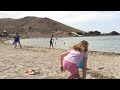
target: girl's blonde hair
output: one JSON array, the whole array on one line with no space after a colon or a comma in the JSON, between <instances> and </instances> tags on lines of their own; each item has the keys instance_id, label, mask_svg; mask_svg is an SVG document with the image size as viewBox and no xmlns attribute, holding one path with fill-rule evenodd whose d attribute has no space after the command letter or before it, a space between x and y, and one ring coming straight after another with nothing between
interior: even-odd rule
<instances>
[{"instance_id":1,"label":"girl's blonde hair","mask_svg":"<svg viewBox=\"0 0 120 90\"><path fill-rule=\"evenodd\" d=\"M78 51L88 51L88 42L84 40L80 42L81 43L76 44L71 48Z\"/></svg>"}]
</instances>

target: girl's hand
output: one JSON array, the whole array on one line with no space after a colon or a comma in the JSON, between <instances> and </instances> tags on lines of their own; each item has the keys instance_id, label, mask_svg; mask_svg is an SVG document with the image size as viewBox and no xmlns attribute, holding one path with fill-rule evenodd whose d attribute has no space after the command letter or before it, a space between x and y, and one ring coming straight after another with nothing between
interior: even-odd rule
<instances>
[{"instance_id":1,"label":"girl's hand","mask_svg":"<svg viewBox=\"0 0 120 90\"><path fill-rule=\"evenodd\" d=\"M64 72L63 66L61 66L60 71L63 72Z\"/></svg>"}]
</instances>

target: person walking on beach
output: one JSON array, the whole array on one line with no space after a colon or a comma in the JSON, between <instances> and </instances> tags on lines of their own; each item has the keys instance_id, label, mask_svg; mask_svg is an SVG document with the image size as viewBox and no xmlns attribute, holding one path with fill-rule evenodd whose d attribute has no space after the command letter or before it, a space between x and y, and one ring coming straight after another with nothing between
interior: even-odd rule
<instances>
[{"instance_id":1,"label":"person walking on beach","mask_svg":"<svg viewBox=\"0 0 120 90\"><path fill-rule=\"evenodd\" d=\"M54 39L53 41L53 34L50 38L50 47L49 47L50 49L52 45L52 48L54 48L53 43Z\"/></svg>"},{"instance_id":2,"label":"person walking on beach","mask_svg":"<svg viewBox=\"0 0 120 90\"><path fill-rule=\"evenodd\" d=\"M86 79L86 72L87 64L88 50L88 42L83 40L84 41L82 41L79 43L74 45L71 49L67 51L62 53L60 56L61 62L61 66L60 70L63 72L67 70L68 71L69 71L71 75L66 78L68 79ZM79 65L81 61L82 59L83 61L83 70L82 68L83 75L82 76L84 77L81 78L79 74Z\"/></svg>"},{"instance_id":3,"label":"person walking on beach","mask_svg":"<svg viewBox=\"0 0 120 90\"><path fill-rule=\"evenodd\" d=\"M20 46L21 49L22 47L20 41L20 37L17 32L16 35L14 38L15 38L13 42L13 46L14 44L16 49L17 47L17 42Z\"/></svg>"}]
</instances>

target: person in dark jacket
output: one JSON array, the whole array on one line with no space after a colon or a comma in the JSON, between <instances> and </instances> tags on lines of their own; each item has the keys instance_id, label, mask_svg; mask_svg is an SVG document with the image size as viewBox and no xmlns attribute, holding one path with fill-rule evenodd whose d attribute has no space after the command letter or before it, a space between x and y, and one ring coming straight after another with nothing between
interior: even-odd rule
<instances>
[{"instance_id":1,"label":"person in dark jacket","mask_svg":"<svg viewBox=\"0 0 120 90\"><path fill-rule=\"evenodd\" d=\"M20 46L21 49L22 47L20 41L20 37L17 32L16 35L14 38L15 38L13 44L13 46L14 44L16 49L17 47L17 42Z\"/></svg>"}]
</instances>

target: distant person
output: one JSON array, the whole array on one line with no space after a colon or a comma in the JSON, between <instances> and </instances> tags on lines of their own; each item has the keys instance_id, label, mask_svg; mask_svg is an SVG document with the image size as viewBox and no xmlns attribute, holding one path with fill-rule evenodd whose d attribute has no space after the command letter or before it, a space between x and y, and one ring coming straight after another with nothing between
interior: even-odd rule
<instances>
[{"instance_id":1,"label":"distant person","mask_svg":"<svg viewBox=\"0 0 120 90\"><path fill-rule=\"evenodd\" d=\"M17 47L17 42L20 46L21 49L22 47L20 43L20 37L17 32L16 35L14 38L15 38L13 42L13 46L14 44L16 49Z\"/></svg>"},{"instance_id":2,"label":"distant person","mask_svg":"<svg viewBox=\"0 0 120 90\"><path fill-rule=\"evenodd\" d=\"M66 70L70 72L71 75L66 78L69 79L86 79L86 72L87 64L88 50L88 42L86 41L81 41L81 42L73 46L72 49L62 53L61 56L61 69L60 69L62 72ZM79 74L79 67L80 63L83 59L83 70L82 68L83 72L83 77L81 78Z\"/></svg>"},{"instance_id":3,"label":"distant person","mask_svg":"<svg viewBox=\"0 0 120 90\"><path fill-rule=\"evenodd\" d=\"M54 39L53 41L53 36L54 36L53 34L50 38L50 47L49 48L51 48L51 47L54 48L53 43Z\"/></svg>"}]
</instances>

